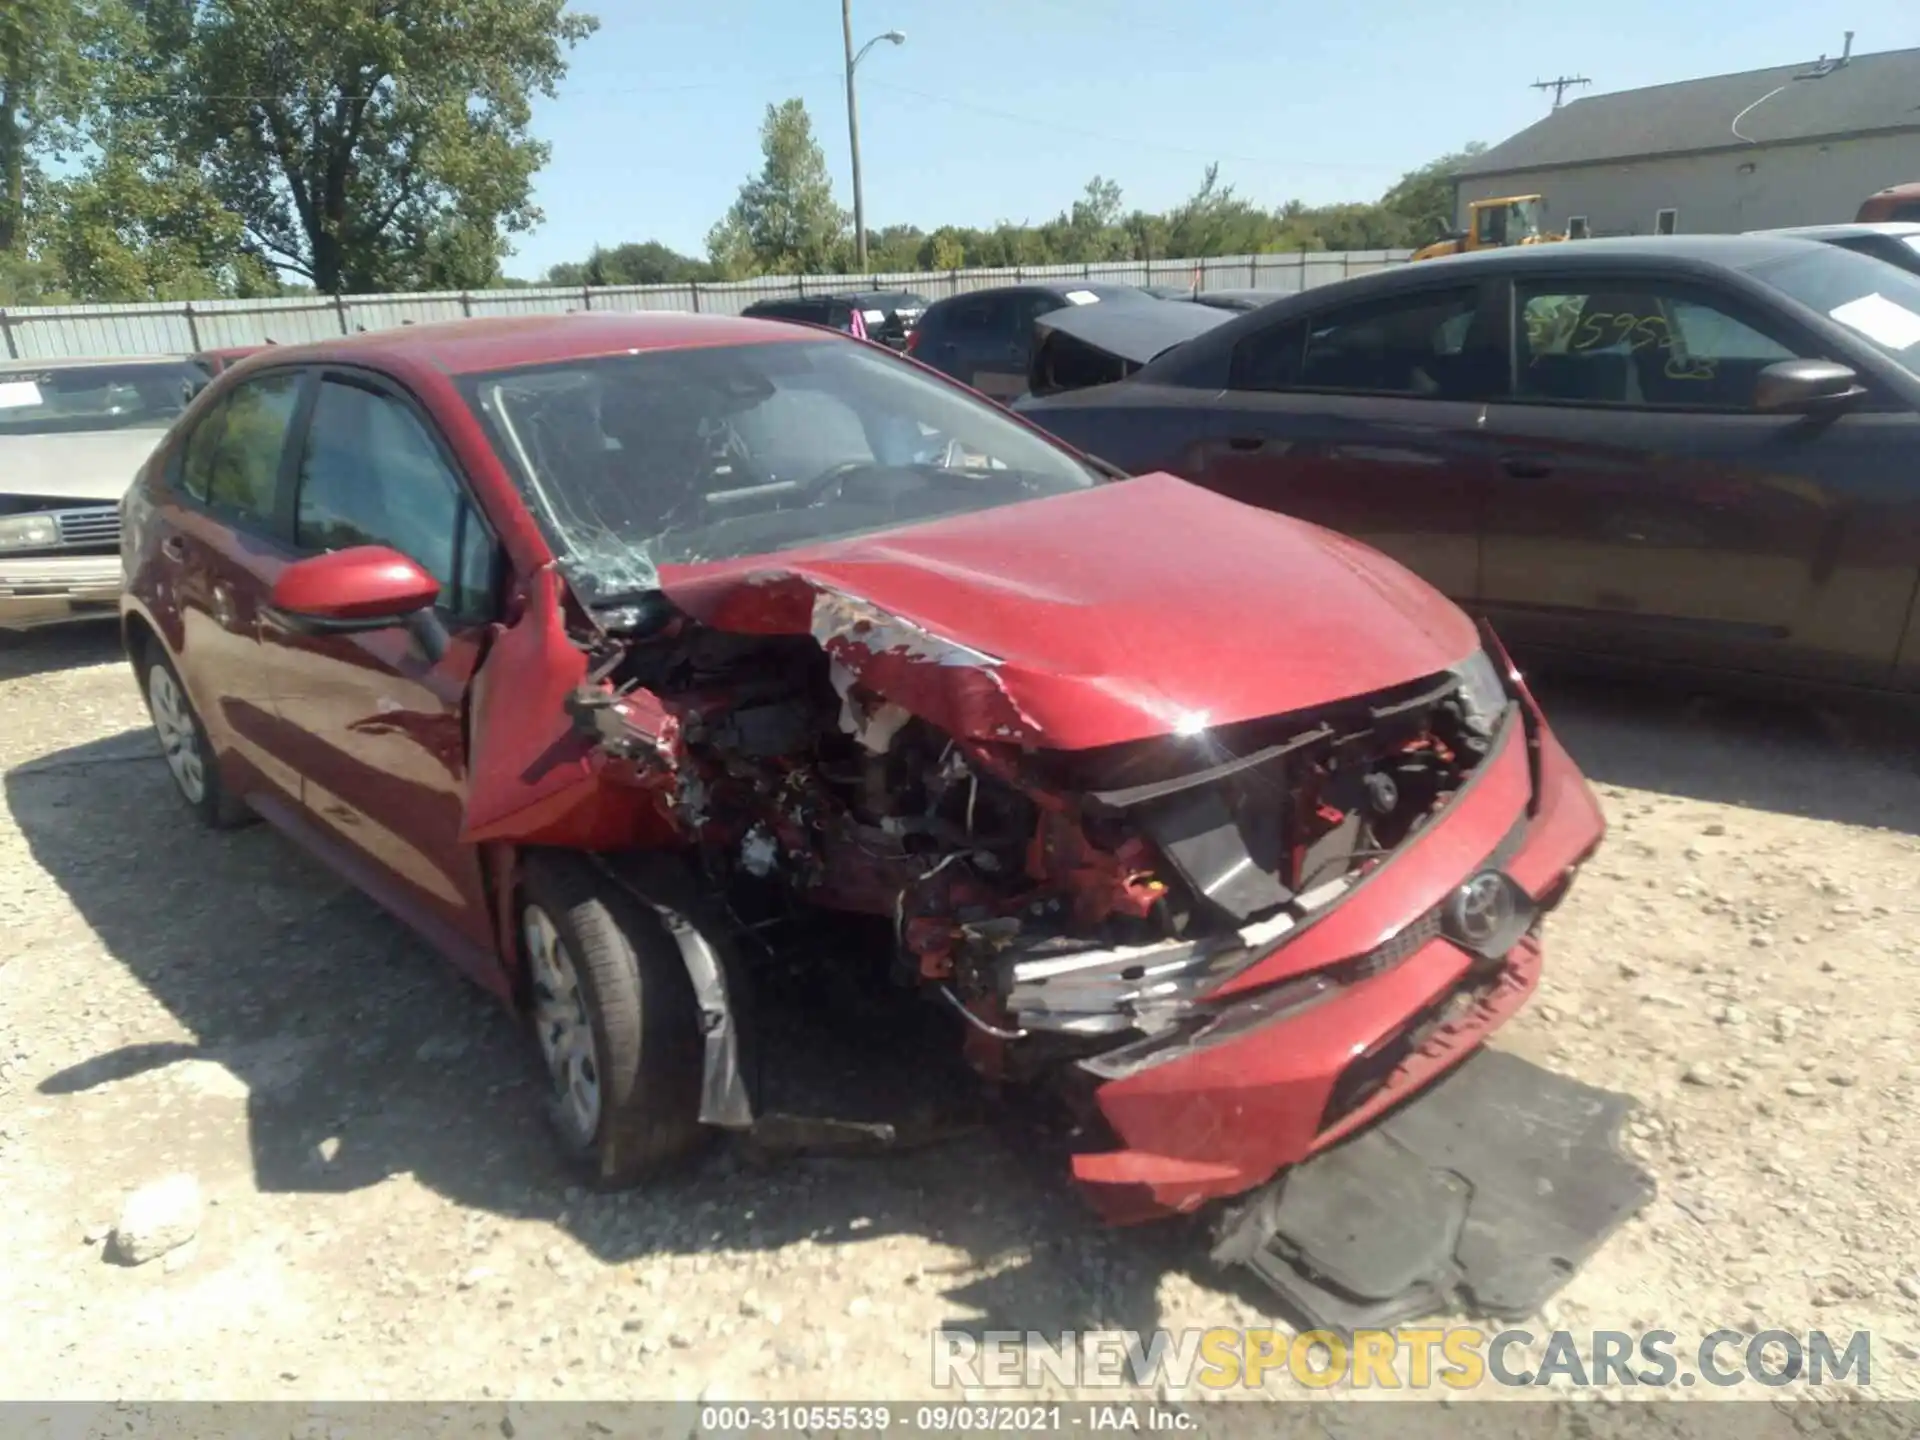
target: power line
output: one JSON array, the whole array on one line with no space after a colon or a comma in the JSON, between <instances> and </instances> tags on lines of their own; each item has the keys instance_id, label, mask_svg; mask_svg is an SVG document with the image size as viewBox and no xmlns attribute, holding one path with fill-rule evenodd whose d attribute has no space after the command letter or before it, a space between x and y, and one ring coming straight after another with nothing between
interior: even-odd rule
<instances>
[{"instance_id":1,"label":"power line","mask_svg":"<svg viewBox=\"0 0 1920 1440\"><path fill-rule=\"evenodd\" d=\"M1041 133L1074 135L1103 143L1139 149L1152 149L1206 159L1281 168L1296 168L1346 172L1386 172L1392 167L1239 155L1216 150L1174 145L1133 136L1120 136L1062 124L1055 120L1019 114L914 89L885 81L862 78L862 88L877 88L1030 127Z\"/></svg>"},{"instance_id":2,"label":"power line","mask_svg":"<svg viewBox=\"0 0 1920 1440\"><path fill-rule=\"evenodd\" d=\"M247 102L287 101L302 98L294 92L251 93L157 92L114 92L100 97L104 103L130 103L161 100ZM562 93L562 98L641 94L668 95L739 87L737 76L704 82L664 86L642 83L605 87L567 87ZM781 86L841 77L839 71L816 71L771 79L765 82L768 86ZM382 98L381 93L345 94L326 91L319 96L327 101L370 101ZM469 87L445 87L444 94L465 96L473 92ZM395 89L411 88L414 94L422 93L418 87L406 87L404 82L396 82Z\"/></svg>"}]
</instances>

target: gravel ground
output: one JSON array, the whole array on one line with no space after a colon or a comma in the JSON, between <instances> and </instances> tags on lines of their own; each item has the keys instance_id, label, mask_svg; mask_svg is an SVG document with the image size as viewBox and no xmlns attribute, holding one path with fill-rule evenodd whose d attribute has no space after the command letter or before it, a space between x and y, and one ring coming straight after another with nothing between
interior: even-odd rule
<instances>
[{"instance_id":1,"label":"gravel ground","mask_svg":"<svg viewBox=\"0 0 1920 1440\"><path fill-rule=\"evenodd\" d=\"M532 1065L509 1021L407 934L263 826L217 837L196 828L178 805L110 631L75 629L0 643L0 874L0 1335L0 1396L46 1398L910 1397L930 1393L928 1331L1269 1324L1260 1293L1224 1284L1178 1232L1102 1232L1020 1126L886 1160L818 1160L752 1168L722 1155L688 1178L639 1193L599 1197L571 1188L547 1148ZM1872 1331L1874 1396L1920 1395L1920 1149L1915 852L1920 843L1920 762L1869 716L1839 722L1662 692L1554 685L1542 698L1605 801L1612 837L1551 926L1542 992L1498 1043L1643 1102L1630 1142L1657 1175L1661 1196L1565 1288L1545 1320L1569 1328ZM132 1188L178 1172L196 1177L205 1206L192 1244L138 1269L109 1262L107 1237ZM870 1093L928 1083L910 1042L842 1068Z\"/></svg>"}]
</instances>

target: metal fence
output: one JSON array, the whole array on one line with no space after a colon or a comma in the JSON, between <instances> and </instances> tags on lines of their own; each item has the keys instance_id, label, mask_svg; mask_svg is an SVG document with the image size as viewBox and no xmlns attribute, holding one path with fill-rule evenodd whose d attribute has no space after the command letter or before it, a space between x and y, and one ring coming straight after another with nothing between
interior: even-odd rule
<instances>
[{"instance_id":1,"label":"metal fence","mask_svg":"<svg viewBox=\"0 0 1920 1440\"><path fill-rule=\"evenodd\" d=\"M756 300L841 291L906 289L934 298L1040 278L1191 287L1206 290L1251 288L1291 293L1405 262L1410 250L1347 252L1300 252L1174 260L837 276L765 277L742 282L610 287L489 289L466 292L15 308L0 308L0 355L11 360L182 353L266 343L292 344L408 324L498 315L592 311L686 311L735 314Z\"/></svg>"}]
</instances>

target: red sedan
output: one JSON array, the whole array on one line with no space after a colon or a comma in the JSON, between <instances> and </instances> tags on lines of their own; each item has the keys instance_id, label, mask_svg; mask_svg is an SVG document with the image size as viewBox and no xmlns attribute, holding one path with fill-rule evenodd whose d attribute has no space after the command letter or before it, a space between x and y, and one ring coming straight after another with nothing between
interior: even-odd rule
<instances>
[{"instance_id":1,"label":"red sedan","mask_svg":"<svg viewBox=\"0 0 1920 1440\"><path fill-rule=\"evenodd\" d=\"M1531 1248L1547 1290L1636 1203L1642 1179L1610 1155L1616 1101L1475 1047L1530 994L1540 967L1539 924L1603 834L1596 803L1498 646L1430 587L1363 545L1160 476L1118 477L956 384L877 345L749 318L656 314L524 318L421 327L262 352L219 374L156 452L124 501L125 639L180 793L209 825L262 816L362 887L528 1020L553 1081L555 1123L567 1152L606 1182L631 1182L689 1153L704 1135L765 1124L741 1057L752 968L742 929L821 909L883 918L891 943L880 972L952 1011L957 1041L987 1076L1044 1081L1079 1109L1092 1140L1074 1173L1106 1216L1130 1222L1251 1196L1222 1220L1219 1250L1334 1319L1397 1314L1463 1288L1490 1306L1535 1302L1509 1263L1494 1282L1462 1234L1493 1222ZM1555 1135L1555 1154L1438 1155L1408 1124ZM1331 1193L1342 1220L1370 1207L1384 1216L1361 1262L1310 1212ZM1538 1199L1540 1167L1556 1165L1592 1203Z\"/></svg>"}]
</instances>

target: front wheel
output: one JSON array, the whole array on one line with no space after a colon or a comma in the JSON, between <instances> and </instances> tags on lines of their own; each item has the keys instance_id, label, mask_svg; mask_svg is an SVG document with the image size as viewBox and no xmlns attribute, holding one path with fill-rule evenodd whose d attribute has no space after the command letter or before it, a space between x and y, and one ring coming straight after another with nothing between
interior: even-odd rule
<instances>
[{"instance_id":1,"label":"front wheel","mask_svg":"<svg viewBox=\"0 0 1920 1440\"><path fill-rule=\"evenodd\" d=\"M693 986L670 934L652 911L585 862L571 856L547 854L529 857L520 919L533 1029L551 1081L550 1106L553 1125L564 1155L608 1187L626 1187L666 1170L696 1151L706 1134L699 1122L702 1040Z\"/></svg>"}]
</instances>

